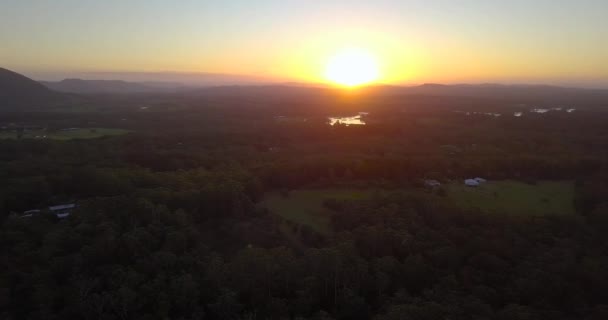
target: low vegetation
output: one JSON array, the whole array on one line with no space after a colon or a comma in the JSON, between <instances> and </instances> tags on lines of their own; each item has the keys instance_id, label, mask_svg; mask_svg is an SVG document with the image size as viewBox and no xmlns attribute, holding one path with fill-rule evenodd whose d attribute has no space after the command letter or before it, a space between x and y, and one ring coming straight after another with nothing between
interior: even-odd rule
<instances>
[{"instance_id":1,"label":"low vegetation","mask_svg":"<svg viewBox=\"0 0 608 320\"><path fill-rule=\"evenodd\" d=\"M272 212L294 223L309 226L314 230L323 233L329 232L330 228L331 211L324 205L327 200L359 200L369 198L370 192L365 190L351 189L331 189L323 188L321 189L305 189L281 192L273 192L266 196L262 205L267 208Z\"/></svg>"},{"instance_id":2,"label":"low vegetation","mask_svg":"<svg viewBox=\"0 0 608 320\"><path fill-rule=\"evenodd\" d=\"M309 94L272 96L260 88L239 97L237 87L224 94L204 97L186 94L160 96L132 95L98 98L105 111L4 113L1 124L27 124L29 128L81 128L87 124L98 128L56 132L52 138L0 139L0 319L309 319L314 320L467 319L607 319L608 283L608 161L608 115L602 109L576 105L578 112L516 117L469 116L451 111L468 108L495 112L514 103L505 101L390 96L331 100ZM23 211L76 202L76 210L64 221L47 214L22 217ZM355 115L362 110L370 113L364 126L327 125L327 115ZM489 181L477 189L462 186L463 177L485 177ZM456 181L433 192L421 185L423 180ZM309 121L276 121L280 115ZM140 110L143 104L155 112Z\"/></svg>"},{"instance_id":3,"label":"low vegetation","mask_svg":"<svg viewBox=\"0 0 608 320\"><path fill-rule=\"evenodd\" d=\"M463 208L477 210L481 212L506 214L523 215L575 214L574 201L574 184L569 181L543 181L532 183L527 183L510 180L508 181L492 181L484 183L477 187L468 187L461 183L457 182L447 185L447 194L450 200Z\"/></svg>"},{"instance_id":4,"label":"low vegetation","mask_svg":"<svg viewBox=\"0 0 608 320\"><path fill-rule=\"evenodd\" d=\"M61 140L84 139L90 139L111 136L123 135L129 132L128 130L112 128L66 128L68 129L52 130L34 130L12 131L0 131L0 139L44 139Z\"/></svg>"}]
</instances>

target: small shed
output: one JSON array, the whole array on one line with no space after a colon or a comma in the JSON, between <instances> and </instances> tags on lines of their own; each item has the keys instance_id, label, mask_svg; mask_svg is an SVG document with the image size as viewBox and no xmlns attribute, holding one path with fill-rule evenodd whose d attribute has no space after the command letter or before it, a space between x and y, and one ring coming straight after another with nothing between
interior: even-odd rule
<instances>
[{"instance_id":1,"label":"small shed","mask_svg":"<svg viewBox=\"0 0 608 320\"><path fill-rule=\"evenodd\" d=\"M40 213L41 213L41 210L37 209L33 209L33 210L24 211L21 215L21 217L31 217Z\"/></svg>"},{"instance_id":2,"label":"small shed","mask_svg":"<svg viewBox=\"0 0 608 320\"><path fill-rule=\"evenodd\" d=\"M58 218L63 219L68 217L76 206L76 204L72 203L73 204L68 204L52 206L49 207L50 212L56 215L57 217Z\"/></svg>"},{"instance_id":3,"label":"small shed","mask_svg":"<svg viewBox=\"0 0 608 320\"><path fill-rule=\"evenodd\" d=\"M424 181L425 186L431 188L437 188L441 186L441 183L439 181L435 180L428 179Z\"/></svg>"},{"instance_id":4,"label":"small shed","mask_svg":"<svg viewBox=\"0 0 608 320\"><path fill-rule=\"evenodd\" d=\"M472 187L476 187L480 185L480 184L481 183L474 179L467 179L463 181L466 186Z\"/></svg>"}]
</instances>

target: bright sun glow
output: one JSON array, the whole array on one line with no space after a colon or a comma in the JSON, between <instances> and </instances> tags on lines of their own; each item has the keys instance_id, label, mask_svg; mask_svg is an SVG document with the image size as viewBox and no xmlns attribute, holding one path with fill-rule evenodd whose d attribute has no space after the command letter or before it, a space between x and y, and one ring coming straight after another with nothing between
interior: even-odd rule
<instances>
[{"instance_id":1,"label":"bright sun glow","mask_svg":"<svg viewBox=\"0 0 608 320\"><path fill-rule=\"evenodd\" d=\"M341 51L335 55L328 61L325 72L326 79L338 84L345 86L352 87L370 83L378 79L379 75L379 69L375 57L364 50L352 48Z\"/></svg>"}]
</instances>

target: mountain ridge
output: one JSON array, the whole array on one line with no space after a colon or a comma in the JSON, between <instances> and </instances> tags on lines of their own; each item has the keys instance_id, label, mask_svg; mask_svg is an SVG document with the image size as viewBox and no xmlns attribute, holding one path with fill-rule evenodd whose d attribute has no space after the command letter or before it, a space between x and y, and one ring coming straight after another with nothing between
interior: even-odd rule
<instances>
[{"instance_id":1,"label":"mountain ridge","mask_svg":"<svg viewBox=\"0 0 608 320\"><path fill-rule=\"evenodd\" d=\"M6 110L27 108L32 107L45 107L58 102L62 101L62 95L49 89L40 83L19 73L0 67L0 109Z\"/></svg>"},{"instance_id":2,"label":"mountain ridge","mask_svg":"<svg viewBox=\"0 0 608 320\"><path fill-rule=\"evenodd\" d=\"M121 80L87 80L75 78L70 78L55 82L47 81L39 82L48 88L59 92L83 94L123 93L145 93L164 92L166 91L171 92L183 87L182 83L156 82L152 81L142 82L133 82Z\"/></svg>"}]
</instances>

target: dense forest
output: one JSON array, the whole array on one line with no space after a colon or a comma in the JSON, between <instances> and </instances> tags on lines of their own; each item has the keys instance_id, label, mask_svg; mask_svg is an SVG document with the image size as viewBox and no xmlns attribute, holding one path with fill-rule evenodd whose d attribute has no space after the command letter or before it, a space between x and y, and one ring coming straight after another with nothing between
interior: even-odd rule
<instances>
[{"instance_id":1,"label":"dense forest","mask_svg":"<svg viewBox=\"0 0 608 320\"><path fill-rule=\"evenodd\" d=\"M79 97L72 104L45 111L5 111L0 118L0 269L0 319L505 319L608 319L608 109L597 100L569 101L566 107L542 99L521 101L483 97L408 95L311 94L308 89L282 94L279 88L227 89L206 93L107 95ZM480 176L491 182L512 181L531 188L550 182L571 185L573 212L534 214L523 205L513 212L488 212L483 205L464 206L450 194L465 178ZM266 204L271 193L288 202L304 190L325 190L329 188L367 193L366 197L321 197L326 229L290 219L289 211L299 211L297 201L283 213ZM327 116L352 116L361 112L365 125L327 124ZM64 203L78 204L68 218L59 219L44 208ZM86 136L68 136L73 128L84 128ZM428 178L441 182L440 188L424 187ZM124 129L124 134L104 135L107 129ZM27 217L22 213L36 209L42 212Z\"/></svg>"}]
</instances>

